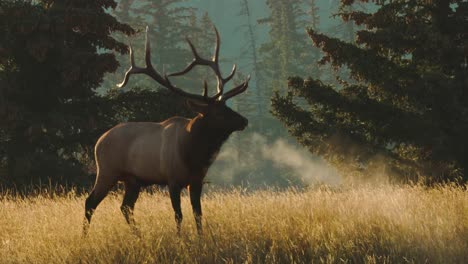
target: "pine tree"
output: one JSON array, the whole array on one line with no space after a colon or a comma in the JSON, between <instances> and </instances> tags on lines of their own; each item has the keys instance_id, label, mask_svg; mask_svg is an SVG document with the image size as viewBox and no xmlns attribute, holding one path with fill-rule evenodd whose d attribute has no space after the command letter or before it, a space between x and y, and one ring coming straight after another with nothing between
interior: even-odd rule
<instances>
[{"instance_id":1,"label":"pine tree","mask_svg":"<svg viewBox=\"0 0 468 264\"><path fill-rule=\"evenodd\" d=\"M249 99L254 102L250 102L247 104L256 106L253 113L256 113L248 118L254 119L254 124L258 130L263 130L262 120L263 120L265 114L264 109L267 109L268 99L263 93L261 89L264 85L264 79L262 75L261 67L258 52L258 48L256 30L253 21L252 14L250 9L248 0L240 0L241 9L239 15L245 17L245 23L241 27L244 31L245 39L248 41L241 51L241 54L246 54L247 59L251 61L251 65L247 65L253 68L251 71L253 75L252 77L255 81L254 85L250 85L249 90Z\"/></svg>"},{"instance_id":2,"label":"pine tree","mask_svg":"<svg viewBox=\"0 0 468 264\"><path fill-rule=\"evenodd\" d=\"M317 31L320 29L320 22L319 9L317 5L317 0L309 0L305 3L308 9L307 16L308 14L309 18L306 22L309 21L306 25L312 29L312 30ZM309 62L306 62L306 66L304 71L320 79L321 71L316 62L320 59L321 54L319 48L309 48L306 43L304 48L311 50L310 54L311 54Z\"/></svg>"},{"instance_id":3,"label":"pine tree","mask_svg":"<svg viewBox=\"0 0 468 264\"><path fill-rule=\"evenodd\" d=\"M365 27L356 33L356 44L340 40L309 29L308 33L317 47L321 48L325 54L321 61L336 67L348 67L355 84L345 84L341 87L333 87L313 78L303 79L296 77L289 78L289 92L285 95L275 94L272 101L274 114L286 125L291 133L312 152L322 156L348 174L355 172L362 174L383 170L387 174L414 180L419 174L433 180L452 180L460 176L467 180L468 158L466 132L468 128L468 97L466 91L468 84L466 60L467 54L468 2L460 0L448 1L443 0L425 1L385 1L375 13L368 13L361 11L346 10L354 1L343 0L341 16L345 21L352 21ZM295 103L299 97L307 100L308 105L305 109Z\"/></svg>"},{"instance_id":4,"label":"pine tree","mask_svg":"<svg viewBox=\"0 0 468 264\"><path fill-rule=\"evenodd\" d=\"M305 30L305 14L302 8L302 0L267 0L267 4L271 12L269 17L259 20L259 23L268 24L270 29L269 31L270 41L261 45L260 50L262 57L262 65L265 71L265 76L272 82L271 86L277 89L283 86L288 76L296 74L303 74L304 60L303 51L306 45Z\"/></svg>"},{"instance_id":5,"label":"pine tree","mask_svg":"<svg viewBox=\"0 0 468 264\"><path fill-rule=\"evenodd\" d=\"M258 23L269 25L269 41L261 45L259 51L261 55L261 66L263 71L263 75L269 82L265 84L265 90L264 94L269 98L273 95L273 91L280 89L286 85L288 76L305 74L307 70L316 69L316 59L313 54L304 50L310 50L311 43L306 34L306 25L311 25L311 20L305 10L309 7L312 11L315 7L311 5L304 5L304 0L268 0L266 3L271 12L269 17L259 20ZM264 118L265 126L270 128L267 133L267 137L275 137L282 133L276 120L270 116Z\"/></svg>"},{"instance_id":6,"label":"pine tree","mask_svg":"<svg viewBox=\"0 0 468 264\"><path fill-rule=\"evenodd\" d=\"M9 182L22 183L36 183L41 179L45 180L50 177L57 181L68 178L83 178L78 151L90 147L100 131L95 126L100 123L99 117L103 110L95 103L98 98L94 92L102 81L104 73L115 71L118 64L111 50L122 53L127 51L126 45L117 41L111 35L112 31L133 34L133 28L119 22L104 10L117 6L113 0L93 1L64 1L42 0L32 4L28 1L0 1L0 130L1 166L7 169L7 174L0 179L2 185Z\"/></svg>"},{"instance_id":7,"label":"pine tree","mask_svg":"<svg viewBox=\"0 0 468 264\"><path fill-rule=\"evenodd\" d=\"M351 43L355 43L355 34L357 29L354 21L350 20L340 20L336 22L338 23L332 25L326 30L330 36L338 38L341 40ZM322 73L325 74L319 78L326 83L334 85L339 85L343 82L347 82L352 81L349 77L349 71L346 66L338 68L333 68L328 65L322 65L323 70ZM366 5L356 2L345 7L340 7L340 0L331 0L330 3L330 8L329 12L333 14L334 20L338 20L339 15L337 15L343 11L352 12L355 10L366 11ZM315 32L319 30L314 29Z\"/></svg>"},{"instance_id":8,"label":"pine tree","mask_svg":"<svg viewBox=\"0 0 468 264\"><path fill-rule=\"evenodd\" d=\"M117 9L114 10L113 15L117 17L122 21L130 21L131 17L130 13L131 9L132 6L135 1L136 0L120 0L118 3Z\"/></svg>"}]
</instances>

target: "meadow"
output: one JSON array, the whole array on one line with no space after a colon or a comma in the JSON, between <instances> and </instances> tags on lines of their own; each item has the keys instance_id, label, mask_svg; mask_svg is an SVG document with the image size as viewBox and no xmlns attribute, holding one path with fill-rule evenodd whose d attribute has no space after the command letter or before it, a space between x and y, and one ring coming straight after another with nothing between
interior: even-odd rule
<instances>
[{"instance_id":1,"label":"meadow","mask_svg":"<svg viewBox=\"0 0 468 264\"><path fill-rule=\"evenodd\" d=\"M5 194L0 199L0 263L465 263L468 259L468 194L466 186L449 185L432 187L383 185L379 186L336 188L322 187L304 190L291 189L280 191L267 190L247 192L239 188L227 191L209 190L204 193L202 203L204 211L204 232L202 236L197 236L188 197L185 193L182 200L184 219L181 235L177 237L173 213L167 192L143 193L136 204L135 217L141 232L141 237L133 235L119 209L122 198L121 192L112 193L98 207L93 219L88 237L83 238L81 233L83 220L85 195L57 195L44 193L27 198Z\"/></svg>"}]
</instances>

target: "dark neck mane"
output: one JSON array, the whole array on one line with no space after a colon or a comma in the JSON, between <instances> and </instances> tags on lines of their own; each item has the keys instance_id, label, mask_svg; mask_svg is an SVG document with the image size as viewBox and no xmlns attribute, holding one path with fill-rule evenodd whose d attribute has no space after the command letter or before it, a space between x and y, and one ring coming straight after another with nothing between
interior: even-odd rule
<instances>
[{"instance_id":1,"label":"dark neck mane","mask_svg":"<svg viewBox=\"0 0 468 264\"><path fill-rule=\"evenodd\" d=\"M190 121L186 128L189 135L186 146L185 153L185 160L188 165L193 177L204 177L209 167L214 161L221 147L233 131L230 131L219 129L212 127L207 119L201 115L199 115Z\"/></svg>"}]
</instances>

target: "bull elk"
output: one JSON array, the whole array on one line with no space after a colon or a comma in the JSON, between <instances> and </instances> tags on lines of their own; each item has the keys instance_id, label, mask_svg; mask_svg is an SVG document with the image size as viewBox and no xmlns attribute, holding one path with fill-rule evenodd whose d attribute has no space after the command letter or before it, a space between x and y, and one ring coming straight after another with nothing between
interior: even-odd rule
<instances>
[{"instance_id":1,"label":"bull elk","mask_svg":"<svg viewBox=\"0 0 468 264\"><path fill-rule=\"evenodd\" d=\"M185 98L188 106L198 114L192 119L173 117L159 123L153 122L131 122L119 124L103 134L98 140L95 147L95 157L97 168L97 174L95 184L85 203L85 219L83 232L86 236L93 213L98 205L118 181L124 182L125 192L121 210L128 224L136 231L133 215L134 206L142 186L155 184L168 186L172 206L175 213L175 219L178 233L180 233L182 218L180 195L183 188L189 187L190 199L198 233L202 233L202 210L200 200L203 180L209 167L215 159L221 146L233 132L242 130L248 125L248 120L238 113L229 108L226 104L227 100L247 90L250 75L244 82L224 94L224 85L233 78L236 70L236 64L227 78L223 78L220 71L219 60L220 37L218 31L214 28L216 35L215 51L212 59L201 58L191 41L187 40L194 57L193 61L182 71L162 76L153 67L151 62L150 45L147 27L146 32L145 60L147 64L145 68L135 66L133 51L131 45L129 50L131 65L119 87L125 86L132 74L145 74L167 89ZM178 76L186 74L197 65L209 66L214 72L217 80L217 91L215 95L209 96L206 81L204 82L203 95L191 94L173 85L169 79L170 76Z\"/></svg>"}]
</instances>

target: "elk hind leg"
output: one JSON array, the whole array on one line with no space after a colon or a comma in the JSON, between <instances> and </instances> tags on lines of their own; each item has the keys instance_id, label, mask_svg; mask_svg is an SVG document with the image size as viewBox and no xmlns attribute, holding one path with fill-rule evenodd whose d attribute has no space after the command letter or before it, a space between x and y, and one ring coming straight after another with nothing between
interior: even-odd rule
<instances>
[{"instance_id":1,"label":"elk hind leg","mask_svg":"<svg viewBox=\"0 0 468 264\"><path fill-rule=\"evenodd\" d=\"M133 215L134 207L139 195L140 190L140 186L139 184L126 181L125 184L125 192L123 202L121 206L121 210L127 222L131 227L134 233L138 235L139 234Z\"/></svg>"},{"instance_id":2,"label":"elk hind leg","mask_svg":"<svg viewBox=\"0 0 468 264\"><path fill-rule=\"evenodd\" d=\"M109 181L101 180L106 177L99 176L98 174L96 183L93 189L87 198L85 202L85 216L83 228L83 236L86 236L88 231L92 216L95 210L100 203L107 195L110 190L116 183L116 181Z\"/></svg>"}]
</instances>

